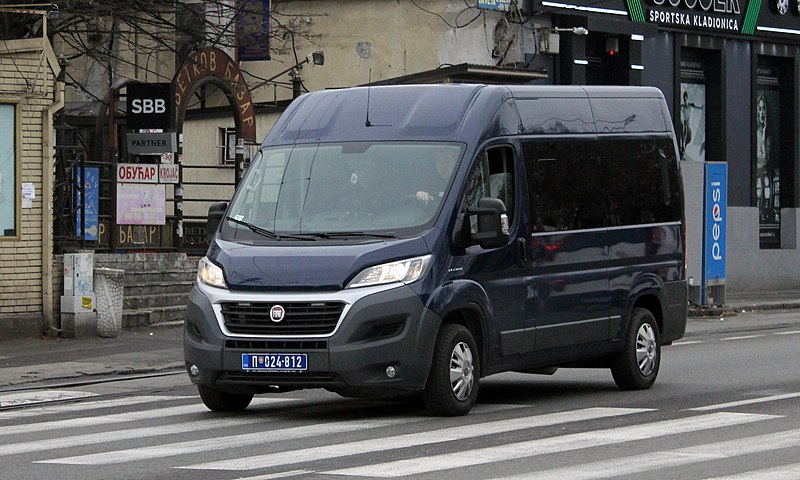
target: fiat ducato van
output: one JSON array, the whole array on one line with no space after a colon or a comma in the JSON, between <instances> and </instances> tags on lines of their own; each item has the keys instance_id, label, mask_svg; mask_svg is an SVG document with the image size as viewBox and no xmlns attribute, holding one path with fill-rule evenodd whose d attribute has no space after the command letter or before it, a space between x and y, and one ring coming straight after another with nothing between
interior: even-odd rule
<instances>
[{"instance_id":1,"label":"fiat ducato van","mask_svg":"<svg viewBox=\"0 0 800 480\"><path fill-rule=\"evenodd\" d=\"M308 93L294 101L271 129L230 202L210 207L207 229L213 236L187 304L184 339L186 368L206 407L217 412L245 410L255 394L319 387L348 396L421 395L427 408L435 415L464 415L475 405L480 378L501 372L551 373L565 367L609 368L616 385L623 390L647 389L656 381L663 347L684 336L687 304L684 216L676 138L665 100L658 89L642 87L509 86L461 84L365 87Z\"/></svg>"}]
</instances>

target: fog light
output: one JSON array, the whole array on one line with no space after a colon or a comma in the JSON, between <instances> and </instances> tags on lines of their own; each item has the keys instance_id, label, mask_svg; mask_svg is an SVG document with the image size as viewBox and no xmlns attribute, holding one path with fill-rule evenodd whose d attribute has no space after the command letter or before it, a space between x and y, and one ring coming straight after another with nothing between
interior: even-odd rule
<instances>
[{"instance_id":1,"label":"fog light","mask_svg":"<svg viewBox=\"0 0 800 480\"><path fill-rule=\"evenodd\" d=\"M386 369L386 374L388 378L393 378L395 377L397 372L394 366L388 366Z\"/></svg>"},{"instance_id":2,"label":"fog light","mask_svg":"<svg viewBox=\"0 0 800 480\"><path fill-rule=\"evenodd\" d=\"M199 374L199 369L196 365L192 364L189 368L189 374L194 377L198 376Z\"/></svg>"}]
</instances>

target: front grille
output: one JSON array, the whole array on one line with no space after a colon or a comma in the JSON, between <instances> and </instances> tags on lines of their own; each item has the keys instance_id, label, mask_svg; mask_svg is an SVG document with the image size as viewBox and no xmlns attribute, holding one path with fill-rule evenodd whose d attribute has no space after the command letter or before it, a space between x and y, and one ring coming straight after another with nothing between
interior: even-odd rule
<instances>
[{"instance_id":1,"label":"front grille","mask_svg":"<svg viewBox=\"0 0 800 480\"><path fill-rule=\"evenodd\" d=\"M236 302L222 302L221 309L226 328L232 333L243 334L284 335L323 335L332 333L336 327L345 305L343 302L304 302L300 303ZM280 322L276 322L271 319L270 311L275 305L280 305L285 311L284 317Z\"/></svg>"},{"instance_id":2,"label":"front grille","mask_svg":"<svg viewBox=\"0 0 800 480\"><path fill-rule=\"evenodd\" d=\"M291 350L298 351L323 350L327 349L327 341L290 341L272 340L268 341L258 340L253 341L249 340L226 340L225 345L228 349L248 350L254 352L260 351L264 352L282 350Z\"/></svg>"}]
</instances>

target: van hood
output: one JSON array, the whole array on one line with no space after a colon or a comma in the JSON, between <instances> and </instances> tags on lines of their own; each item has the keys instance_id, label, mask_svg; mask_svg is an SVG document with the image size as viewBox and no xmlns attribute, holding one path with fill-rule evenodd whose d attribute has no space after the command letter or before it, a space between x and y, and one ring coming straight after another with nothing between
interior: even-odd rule
<instances>
[{"instance_id":1,"label":"van hood","mask_svg":"<svg viewBox=\"0 0 800 480\"><path fill-rule=\"evenodd\" d=\"M287 291L318 290L341 290L358 273L367 267L427 254L429 250L422 236L416 238L364 243L341 243L321 245L317 244L284 242L280 245L257 246L216 240L209 252L208 258L223 268L228 287L232 290Z\"/></svg>"}]
</instances>

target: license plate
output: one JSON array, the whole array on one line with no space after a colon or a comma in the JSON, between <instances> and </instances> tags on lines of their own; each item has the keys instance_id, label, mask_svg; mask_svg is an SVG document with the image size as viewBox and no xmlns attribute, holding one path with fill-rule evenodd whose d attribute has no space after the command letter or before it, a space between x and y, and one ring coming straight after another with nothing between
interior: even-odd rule
<instances>
[{"instance_id":1,"label":"license plate","mask_svg":"<svg viewBox=\"0 0 800 480\"><path fill-rule=\"evenodd\" d=\"M268 353L263 354L242 354L242 369L254 371L285 371L289 372L306 371L308 367L307 360L307 354Z\"/></svg>"}]
</instances>

